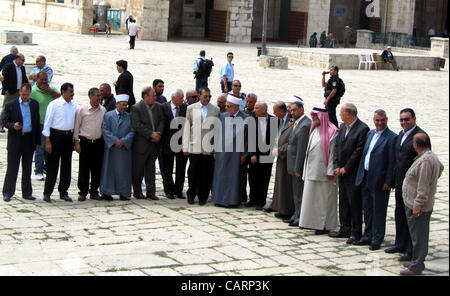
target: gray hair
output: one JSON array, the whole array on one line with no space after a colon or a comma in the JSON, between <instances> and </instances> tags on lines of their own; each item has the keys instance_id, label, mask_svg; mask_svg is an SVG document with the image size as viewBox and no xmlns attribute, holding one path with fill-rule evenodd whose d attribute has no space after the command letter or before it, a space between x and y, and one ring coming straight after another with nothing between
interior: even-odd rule
<instances>
[{"instance_id":1,"label":"gray hair","mask_svg":"<svg viewBox=\"0 0 450 296\"><path fill-rule=\"evenodd\" d=\"M264 108L265 108L266 112L268 108L268 107L267 103L263 101L259 101L256 103L260 105Z\"/></svg>"},{"instance_id":2,"label":"gray hair","mask_svg":"<svg viewBox=\"0 0 450 296\"><path fill-rule=\"evenodd\" d=\"M173 93L172 93L171 97L174 98L175 96L175 98L180 95L183 95L184 97L184 93L183 90L179 89L175 89L177 90Z\"/></svg>"},{"instance_id":3,"label":"gray hair","mask_svg":"<svg viewBox=\"0 0 450 296\"><path fill-rule=\"evenodd\" d=\"M247 98L250 97L254 97L256 102L257 100L257 95L253 93L249 93L247 96Z\"/></svg>"},{"instance_id":4,"label":"gray hair","mask_svg":"<svg viewBox=\"0 0 450 296\"><path fill-rule=\"evenodd\" d=\"M373 112L376 114L382 116L382 115L386 115L386 112L382 109L378 109Z\"/></svg>"},{"instance_id":5,"label":"gray hair","mask_svg":"<svg viewBox=\"0 0 450 296\"><path fill-rule=\"evenodd\" d=\"M357 109L357 108L354 104L350 103L346 103L345 102L344 107L345 112L349 113L351 115L356 117L358 112Z\"/></svg>"}]
</instances>

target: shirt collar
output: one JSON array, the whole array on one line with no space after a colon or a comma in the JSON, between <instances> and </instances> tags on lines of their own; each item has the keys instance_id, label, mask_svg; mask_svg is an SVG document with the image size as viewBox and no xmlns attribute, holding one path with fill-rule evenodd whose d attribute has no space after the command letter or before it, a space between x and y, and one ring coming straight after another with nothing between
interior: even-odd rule
<instances>
[{"instance_id":1,"label":"shirt collar","mask_svg":"<svg viewBox=\"0 0 450 296\"><path fill-rule=\"evenodd\" d=\"M20 96L19 99L19 103L21 104L28 105L30 101L26 102L23 102L22 98Z\"/></svg>"},{"instance_id":2,"label":"shirt collar","mask_svg":"<svg viewBox=\"0 0 450 296\"><path fill-rule=\"evenodd\" d=\"M233 116L233 118L236 118L239 112L239 109Z\"/></svg>"},{"instance_id":3,"label":"shirt collar","mask_svg":"<svg viewBox=\"0 0 450 296\"><path fill-rule=\"evenodd\" d=\"M283 122L286 122L288 115L289 115L287 111L285 115L283 118Z\"/></svg>"},{"instance_id":4,"label":"shirt collar","mask_svg":"<svg viewBox=\"0 0 450 296\"><path fill-rule=\"evenodd\" d=\"M170 101L171 108L172 110L176 108L177 106L174 105L172 101Z\"/></svg>"},{"instance_id":5,"label":"shirt collar","mask_svg":"<svg viewBox=\"0 0 450 296\"><path fill-rule=\"evenodd\" d=\"M20 68L16 63L15 60L13 62L15 66L15 67Z\"/></svg>"},{"instance_id":6,"label":"shirt collar","mask_svg":"<svg viewBox=\"0 0 450 296\"><path fill-rule=\"evenodd\" d=\"M381 135L387 128L387 125L386 128L382 129L384 130L376 131L375 129L375 134Z\"/></svg>"},{"instance_id":7,"label":"shirt collar","mask_svg":"<svg viewBox=\"0 0 450 296\"><path fill-rule=\"evenodd\" d=\"M414 126L410 129L411 130L405 131L403 129L404 134L407 135L411 134L413 130L418 126L416 125Z\"/></svg>"},{"instance_id":8,"label":"shirt collar","mask_svg":"<svg viewBox=\"0 0 450 296\"><path fill-rule=\"evenodd\" d=\"M89 102L88 108L89 110L93 110L96 111L100 109L100 104L95 110L94 108Z\"/></svg>"},{"instance_id":9,"label":"shirt collar","mask_svg":"<svg viewBox=\"0 0 450 296\"><path fill-rule=\"evenodd\" d=\"M357 120L359 118L355 118L353 122L351 124L347 125L346 124L347 128L349 128L349 129L353 127L353 126Z\"/></svg>"},{"instance_id":10,"label":"shirt collar","mask_svg":"<svg viewBox=\"0 0 450 296\"><path fill-rule=\"evenodd\" d=\"M202 105L200 101L201 108L207 108L209 104L209 103L206 105Z\"/></svg>"}]
</instances>

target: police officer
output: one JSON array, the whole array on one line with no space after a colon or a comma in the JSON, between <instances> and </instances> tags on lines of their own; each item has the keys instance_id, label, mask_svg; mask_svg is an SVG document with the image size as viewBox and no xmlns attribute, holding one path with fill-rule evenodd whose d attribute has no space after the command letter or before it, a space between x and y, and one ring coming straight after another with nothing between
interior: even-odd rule
<instances>
[{"instance_id":1,"label":"police officer","mask_svg":"<svg viewBox=\"0 0 450 296\"><path fill-rule=\"evenodd\" d=\"M341 98L345 91L345 87L343 81L339 78L338 74L339 70L338 66L331 66L329 72L322 72L322 87L325 87L324 97L325 97L324 105L328 111L330 121L338 127L338 123L336 115L336 108L339 103ZM329 73L331 78L325 83L325 75Z\"/></svg>"}]
</instances>

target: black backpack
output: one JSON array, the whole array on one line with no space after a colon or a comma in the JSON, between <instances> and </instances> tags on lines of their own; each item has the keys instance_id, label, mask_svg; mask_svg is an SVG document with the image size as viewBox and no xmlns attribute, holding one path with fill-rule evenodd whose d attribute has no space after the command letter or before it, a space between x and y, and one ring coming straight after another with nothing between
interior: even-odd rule
<instances>
[{"instance_id":1,"label":"black backpack","mask_svg":"<svg viewBox=\"0 0 450 296\"><path fill-rule=\"evenodd\" d=\"M212 68L214 65L213 61L208 59L202 60L204 59L200 59L200 60L197 73L196 73L197 75L195 76L208 77L209 77L212 70Z\"/></svg>"}]
</instances>

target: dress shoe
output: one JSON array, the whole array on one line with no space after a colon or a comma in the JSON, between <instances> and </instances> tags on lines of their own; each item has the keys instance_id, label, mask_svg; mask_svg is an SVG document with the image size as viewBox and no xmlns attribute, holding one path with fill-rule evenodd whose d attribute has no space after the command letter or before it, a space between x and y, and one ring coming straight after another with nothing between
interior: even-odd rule
<instances>
[{"instance_id":1,"label":"dress shoe","mask_svg":"<svg viewBox=\"0 0 450 296\"><path fill-rule=\"evenodd\" d=\"M0 127L0 133L5 133L5 129L2 127Z\"/></svg>"},{"instance_id":2,"label":"dress shoe","mask_svg":"<svg viewBox=\"0 0 450 296\"><path fill-rule=\"evenodd\" d=\"M72 200L66 193L65 195L61 195L60 198L61 199L68 202L72 202Z\"/></svg>"},{"instance_id":3,"label":"dress shoe","mask_svg":"<svg viewBox=\"0 0 450 296\"><path fill-rule=\"evenodd\" d=\"M174 195L176 196L174 197L181 199L186 199L186 197L183 193L179 193Z\"/></svg>"},{"instance_id":4,"label":"dress shoe","mask_svg":"<svg viewBox=\"0 0 450 296\"><path fill-rule=\"evenodd\" d=\"M412 263L410 262L404 262L402 265L406 268L409 268L407 267L411 266Z\"/></svg>"},{"instance_id":5,"label":"dress shoe","mask_svg":"<svg viewBox=\"0 0 450 296\"><path fill-rule=\"evenodd\" d=\"M276 213L273 215L277 218L284 219L289 219L290 217L291 216L280 214L281 213Z\"/></svg>"},{"instance_id":6,"label":"dress shoe","mask_svg":"<svg viewBox=\"0 0 450 296\"><path fill-rule=\"evenodd\" d=\"M403 262L411 261L412 257L412 255L407 253L403 255L398 258L398 261Z\"/></svg>"},{"instance_id":7,"label":"dress shoe","mask_svg":"<svg viewBox=\"0 0 450 296\"><path fill-rule=\"evenodd\" d=\"M395 247L391 247L384 250L387 253L403 253L402 250L401 250L398 248L394 246Z\"/></svg>"},{"instance_id":8,"label":"dress shoe","mask_svg":"<svg viewBox=\"0 0 450 296\"><path fill-rule=\"evenodd\" d=\"M4 196L3 194L3 198L5 202L10 202L11 200L11 196L9 196L5 194Z\"/></svg>"},{"instance_id":9,"label":"dress shoe","mask_svg":"<svg viewBox=\"0 0 450 296\"><path fill-rule=\"evenodd\" d=\"M120 200L124 201L128 201L131 200L131 197L126 197L122 195L120 195Z\"/></svg>"},{"instance_id":10,"label":"dress shoe","mask_svg":"<svg viewBox=\"0 0 450 296\"><path fill-rule=\"evenodd\" d=\"M351 244L359 246L366 245L370 245L370 241L360 240L354 242Z\"/></svg>"},{"instance_id":11,"label":"dress shoe","mask_svg":"<svg viewBox=\"0 0 450 296\"><path fill-rule=\"evenodd\" d=\"M165 193L166 197L169 199L175 199L175 196L171 193Z\"/></svg>"},{"instance_id":12,"label":"dress shoe","mask_svg":"<svg viewBox=\"0 0 450 296\"><path fill-rule=\"evenodd\" d=\"M159 200L159 197L153 194L154 195L148 195L147 198L153 200Z\"/></svg>"},{"instance_id":13,"label":"dress shoe","mask_svg":"<svg viewBox=\"0 0 450 296\"><path fill-rule=\"evenodd\" d=\"M339 231L338 232L334 231L333 231L331 232L330 232L328 236L330 237L337 238L349 238L351 234L343 232Z\"/></svg>"},{"instance_id":14,"label":"dress shoe","mask_svg":"<svg viewBox=\"0 0 450 296\"><path fill-rule=\"evenodd\" d=\"M244 207L251 207L255 206L255 203L251 201L250 201L246 203L245 202Z\"/></svg>"},{"instance_id":15,"label":"dress shoe","mask_svg":"<svg viewBox=\"0 0 450 296\"><path fill-rule=\"evenodd\" d=\"M90 199L95 200L102 200L102 197L98 194L90 194Z\"/></svg>"},{"instance_id":16,"label":"dress shoe","mask_svg":"<svg viewBox=\"0 0 450 296\"><path fill-rule=\"evenodd\" d=\"M283 222L288 224L294 222L294 220L290 218L288 219L283 219Z\"/></svg>"},{"instance_id":17,"label":"dress shoe","mask_svg":"<svg viewBox=\"0 0 450 296\"><path fill-rule=\"evenodd\" d=\"M82 202L86 200L86 196L85 195L81 195L81 193L78 197L78 201Z\"/></svg>"},{"instance_id":18,"label":"dress shoe","mask_svg":"<svg viewBox=\"0 0 450 296\"><path fill-rule=\"evenodd\" d=\"M327 230L315 230L315 235L320 235L327 234L330 232Z\"/></svg>"},{"instance_id":19,"label":"dress shoe","mask_svg":"<svg viewBox=\"0 0 450 296\"><path fill-rule=\"evenodd\" d=\"M109 195L102 195L101 198L102 196L102 200L111 201L113 201L113 197Z\"/></svg>"},{"instance_id":20,"label":"dress shoe","mask_svg":"<svg viewBox=\"0 0 450 296\"><path fill-rule=\"evenodd\" d=\"M288 225L292 227L298 227L299 226L299 222L298 221L294 221L288 224Z\"/></svg>"},{"instance_id":21,"label":"dress shoe","mask_svg":"<svg viewBox=\"0 0 450 296\"><path fill-rule=\"evenodd\" d=\"M201 200L200 202L199 200L199 205L202 206L206 204L207 202L207 200Z\"/></svg>"},{"instance_id":22,"label":"dress shoe","mask_svg":"<svg viewBox=\"0 0 450 296\"><path fill-rule=\"evenodd\" d=\"M351 237L347 239L346 244L353 244L355 242L360 240L361 239L353 236L349 236Z\"/></svg>"},{"instance_id":23,"label":"dress shoe","mask_svg":"<svg viewBox=\"0 0 450 296\"><path fill-rule=\"evenodd\" d=\"M188 204L194 204L194 198L189 198L188 196L187 200Z\"/></svg>"},{"instance_id":24,"label":"dress shoe","mask_svg":"<svg viewBox=\"0 0 450 296\"><path fill-rule=\"evenodd\" d=\"M49 202L50 204L51 200L50 195L44 195L43 201L44 200L45 202Z\"/></svg>"},{"instance_id":25,"label":"dress shoe","mask_svg":"<svg viewBox=\"0 0 450 296\"><path fill-rule=\"evenodd\" d=\"M408 276L419 275L423 272L420 271L418 272L410 270L411 269L404 269L406 270L402 270L400 273L400 275Z\"/></svg>"},{"instance_id":26,"label":"dress shoe","mask_svg":"<svg viewBox=\"0 0 450 296\"><path fill-rule=\"evenodd\" d=\"M261 211L265 208L262 206L257 206L259 205L255 206L255 210Z\"/></svg>"},{"instance_id":27,"label":"dress shoe","mask_svg":"<svg viewBox=\"0 0 450 296\"><path fill-rule=\"evenodd\" d=\"M369 248L369 250L373 251L377 250L381 248L381 246L377 244L371 244Z\"/></svg>"},{"instance_id":28,"label":"dress shoe","mask_svg":"<svg viewBox=\"0 0 450 296\"><path fill-rule=\"evenodd\" d=\"M272 208L270 207L268 208L264 208L264 211L268 213L274 212L276 211Z\"/></svg>"},{"instance_id":29,"label":"dress shoe","mask_svg":"<svg viewBox=\"0 0 450 296\"><path fill-rule=\"evenodd\" d=\"M24 197L23 198L23 199L32 201L36 200L36 198L32 196L26 196Z\"/></svg>"},{"instance_id":30,"label":"dress shoe","mask_svg":"<svg viewBox=\"0 0 450 296\"><path fill-rule=\"evenodd\" d=\"M133 196L137 199L146 199L146 196L142 194L144 193L140 192L138 193L134 193Z\"/></svg>"}]
</instances>

